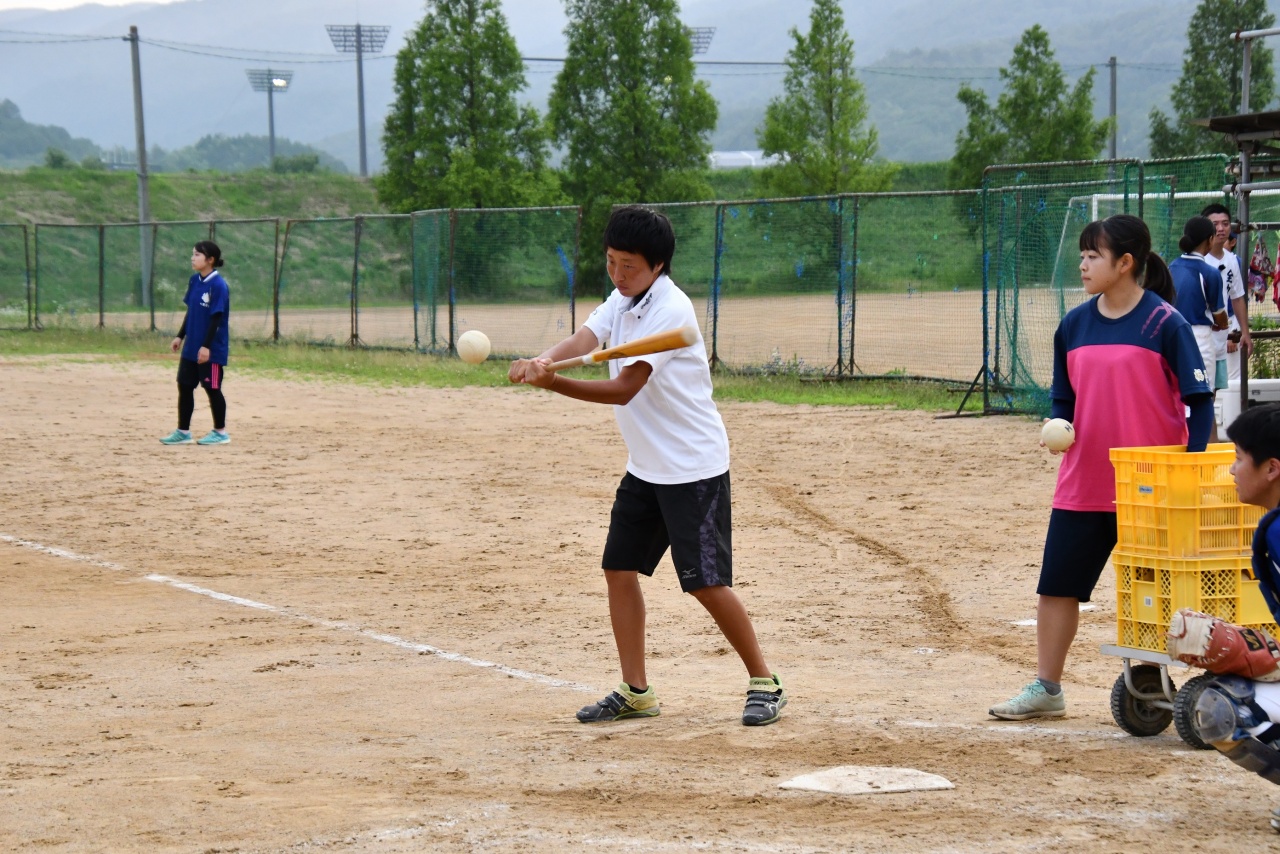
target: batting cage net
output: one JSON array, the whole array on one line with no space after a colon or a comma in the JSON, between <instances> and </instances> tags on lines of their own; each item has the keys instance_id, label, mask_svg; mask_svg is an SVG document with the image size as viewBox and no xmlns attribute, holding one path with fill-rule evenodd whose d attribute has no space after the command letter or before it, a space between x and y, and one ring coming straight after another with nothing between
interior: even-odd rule
<instances>
[{"instance_id":1,"label":"batting cage net","mask_svg":"<svg viewBox=\"0 0 1280 854\"><path fill-rule=\"evenodd\" d=\"M990 411L1049 412L1048 389L1052 379L1053 336L1062 315L1087 299L1079 282L1079 235L1087 223L1121 212L1141 216L1151 229L1154 249L1168 260L1177 255L1177 244L1184 222L1212 201L1224 202L1225 156L1153 161L1126 160L992 166L985 171L982 191L983 255L985 262L984 408Z\"/></svg>"}]
</instances>

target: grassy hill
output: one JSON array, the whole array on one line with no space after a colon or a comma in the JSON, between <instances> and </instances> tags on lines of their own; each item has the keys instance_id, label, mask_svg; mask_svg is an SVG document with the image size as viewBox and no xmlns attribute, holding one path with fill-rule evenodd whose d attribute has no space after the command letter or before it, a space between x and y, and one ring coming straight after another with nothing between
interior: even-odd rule
<instances>
[{"instance_id":1,"label":"grassy hill","mask_svg":"<svg viewBox=\"0 0 1280 854\"><path fill-rule=\"evenodd\" d=\"M331 173L309 174L279 174L253 172L236 174L214 173L153 174L150 179L152 217L162 221L273 217L300 218L334 217L387 212L379 203L372 185L355 177ZM16 172L0 171L0 223L47 223L78 224L137 221L137 180L133 173L75 169L36 168Z\"/></svg>"}]
</instances>

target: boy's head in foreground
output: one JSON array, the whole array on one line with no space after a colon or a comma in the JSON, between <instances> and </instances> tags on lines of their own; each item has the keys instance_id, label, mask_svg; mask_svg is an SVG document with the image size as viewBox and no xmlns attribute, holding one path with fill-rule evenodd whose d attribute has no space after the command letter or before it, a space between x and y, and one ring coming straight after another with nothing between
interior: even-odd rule
<instances>
[{"instance_id":1,"label":"boy's head in foreground","mask_svg":"<svg viewBox=\"0 0 1280 854\"><path fill-rule=\"evenodd\" d=\"M1235 445L1236 458L1231 468L1240 502L1272 509L1280 505L1280 404L1268 404L1249 408L1241 413L1226 430L1227 436Z\"/></svg>"},{"instance_id":2,"label":"boy's head in foreground","mask_svg":"<svg viewBox=\"0 0 1280 854\"><path fill-rule=\"evenodd\" d=\"M618 291L628 297L639 296L662 274L669 274L675 247L675 237L669 220L661 214L640 206L628 206L616 210L611 216L605 230L604 245L608 273Z\"/></svg>"}]
</instances>

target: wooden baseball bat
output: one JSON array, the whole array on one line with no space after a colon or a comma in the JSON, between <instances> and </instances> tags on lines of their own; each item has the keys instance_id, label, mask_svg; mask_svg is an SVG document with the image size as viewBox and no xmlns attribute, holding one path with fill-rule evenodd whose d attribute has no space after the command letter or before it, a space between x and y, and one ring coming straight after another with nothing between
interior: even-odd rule
<instances>
[{"instance_id":1,"label":"wooden baseball bat","mask_svg":"<svg viewBox=\"0 0 1280 854\"><path fill-rule=\"evenodd\" d=\"M698 330L691 325L642 337L623 344L591 352L583 356L557 361L548 365L546 370L553 372L568 368L592 364L619 358L657 353L689 346L696 342L698 337Z\"/></svg>"}]
</instances>

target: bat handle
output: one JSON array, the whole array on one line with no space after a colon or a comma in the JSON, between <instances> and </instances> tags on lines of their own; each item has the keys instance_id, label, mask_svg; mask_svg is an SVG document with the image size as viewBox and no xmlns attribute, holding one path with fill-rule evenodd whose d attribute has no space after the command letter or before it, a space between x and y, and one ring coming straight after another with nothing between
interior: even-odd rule
<instances>
[{"instance_id":1,"label":"bat handle","mask_svg":"<svg viewBox=\"0 0 1280 854\"><path fill-rule=\"evenodd\" d=\"M550 372L556 372L565 369L589 364L593 364L592 354L588 354L583 356L571 358L553 362L546 366L546 370Z\"/></svg>"}]
</instances>

